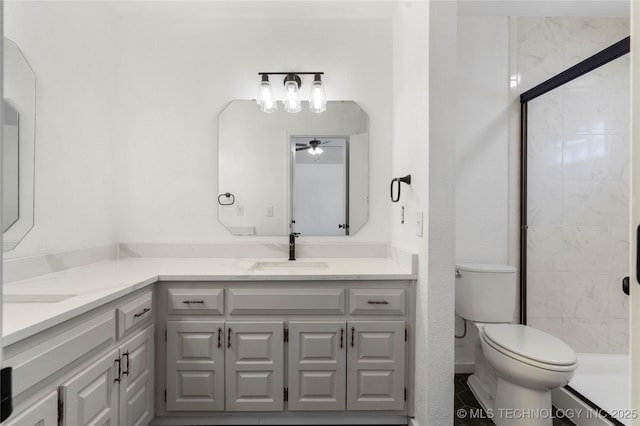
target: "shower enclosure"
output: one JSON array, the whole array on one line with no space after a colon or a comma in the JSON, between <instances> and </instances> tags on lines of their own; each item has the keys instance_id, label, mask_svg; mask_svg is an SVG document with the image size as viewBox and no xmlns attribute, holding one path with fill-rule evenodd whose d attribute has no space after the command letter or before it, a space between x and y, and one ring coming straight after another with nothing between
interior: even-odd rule
<instances>
[{"instance_id":1,"label":"shower enclosure","mask_svg":"<svg viewBox=\"0 0 640 426\"><path fill-rule=\"evenodd\" d=\"M602 19L596 22L573 18L544 22L547 28L556 28L563 37L562 45L549 43L550 55L560 52L565 63L576 57L561 73L543 81L521 95L522 126L521 197L521 321L556 336L569 344L578 354L580 364L567 390L596 409L611 424L627 424L628 420L615 416L619 411L627 407L629 397L628 344L628 297L622 292L622 280L628 273L629 251L629 38L610 40L623 26L619 21ZM586 41L566 36L578 27L590 35ZM611 45L603 50L594 49L598 44ZM588 48L596 54L587 57Z\"/></svg>"}]
</instances>

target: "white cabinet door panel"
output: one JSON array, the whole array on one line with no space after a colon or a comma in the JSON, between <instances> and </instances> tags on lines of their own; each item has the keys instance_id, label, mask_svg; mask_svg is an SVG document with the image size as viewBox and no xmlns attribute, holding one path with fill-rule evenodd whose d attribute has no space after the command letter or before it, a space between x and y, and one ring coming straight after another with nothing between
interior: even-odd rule
<instances>
[{"instance_id":1,"label":"white cabinet door panel","mask_svg":"<svg viewBox=\"0 0 640 426\"><path fill-rule=\"evenodd\" d=\"M347 410L400 410L404 409L405 368L404 364L405 356L405 344L404 339L405 325L403 321L356 321L348 323L349 334L347 388Z\"/></svg>"},{"instance_id":2,"label":"white cabinet door panel","mask_svg":"<svg viewBox=\"0 0 640 426\"><path fill-rule=\"evenodd\" d=\"M224 323L211 321L167 321L167 411L224 411L224 342L223 333Z\"/></svg>"},{"instance_id":3,"label":"white cabinet door panel","mask_svg":"<svg viewBox=\"0 0 640 426\"><path fill-rule=\"evenodd\" d=\"M282 321L268 322L232 322L226 322L227 332L226 365L226 410L231 411L283 411L283 345L283 337L284 329Z\"/></svg>"},{"instance_id":4,"label":"white cabinet door panel","mask_svg":"<svg viewBox=\"0 0 640 426\"><path fill-rule=\"evenodd\" d=\"M119 396L120 426L140 426L149 424L154 416L154 327L150 326L130 339L121 346L122 377Z\"/></svg>"},{"instance_id":5,"label":"white cabinet door panel","mask_svg":"<svg viewBox=\"0 0 640 426\"><path fill-rule=\"evenodd\" d=\"M288 383L289 395L288 410L345 410L346 366L346 349L345 322L321 322L291 321L289 325L289 354Z\"/></svg>"},{"instance_id":6,"label":"white cabinet door panel","mask_svg":"<svg viewBox=\"0 0 640 426\"><path fill-rule=\"evenodd\" d=\"M54 391L48 394L36 404L21 412L12 414L4 425L7 426L58 426L58 416L57 412L58 402L58 393Z\"/></svg>"},{"instance_id":7,"label":"white cabinet door panel","mask_svg":"<svg viewBox=\"0 0 640 426\"><path fill-rule=\"evenodd\" d=\"M60 388L60 396L64 408L63 425L74 426L90 425L95 426L114 426L118 424L117 401L118 384L116 380L118 374L117 369L118 349L113 349L107 355L84 370L63 384Z\"/></svg>"}]
</instances>

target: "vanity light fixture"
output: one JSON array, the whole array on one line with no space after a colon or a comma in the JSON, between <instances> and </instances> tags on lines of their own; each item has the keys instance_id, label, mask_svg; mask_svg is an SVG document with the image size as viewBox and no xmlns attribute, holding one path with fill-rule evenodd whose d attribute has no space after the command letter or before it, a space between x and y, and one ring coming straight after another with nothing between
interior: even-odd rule
<instances>
[{"instance_id":1,"label":"vanity light fixture","mask_svg":"<svg viewBox=\"0 0 640 426\"><path fill-rule=\"evenodd\" d=\"M300 112L302 108L300 97L300 91L302 83L300 75L314 75L309 102L309 108L311 112L320 113L325 111L327 103L325 89L321 77L325 73L321 72L260 72L261 80L259 84L258 95L256 102L260 105L263 112L271 113L277 111L277 102L274 97L272 87L269 81L269 75L285 75L284 82L284 96L283 101L284 107L287 112L294 113Z\"/></svg>"},{"instance_id":2,"label":"vanity light fixture","mask_svg":"<svg viewBox=\"0 0 640 426\"><path fill-rule=\"evenodd\" d=\"M309 103L310 112L319 113L326 111L326 102L327 104L325 89L320 74L315 74L311 89L311 93Z\"/></svg>"},{"instance_id":3,"label":"vanity light fixture","mask_svg":"<svg viewBox=\"0 0 640 426\"><path fill-rule=\"evenodd\" d=\"M283 102L284 102L285 110L290 113L296 113L301 111L301 104L299 90L301 84L301 80L299 76L295 74L287 74L284 80L285 94Z\"/></svg>"},{"instance_id":4,"label":"vanity light fixture","mask_svg":"<svg viewBox=\"0 0 640 426\"><path fill-rule=\"evenodd\" d=\"M261 74L261 81L259 85L258 93L256 101L260 106L262 111L266 113L271 113L277 111L277 102L274 97L272 87L267 74Z\"/></svg>"}]
</instances>

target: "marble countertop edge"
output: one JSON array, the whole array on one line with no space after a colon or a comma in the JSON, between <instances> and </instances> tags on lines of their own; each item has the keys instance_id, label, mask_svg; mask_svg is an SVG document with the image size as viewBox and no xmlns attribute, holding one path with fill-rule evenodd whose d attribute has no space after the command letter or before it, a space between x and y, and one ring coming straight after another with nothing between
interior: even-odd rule
<instances>
[{"instance_id":1,"label":"marble countertop edge","mask_svg":"<svg viewBox=\"0 0 640 426\"><path fill-rule=\"evenodd\" d=\"M137 258L98 262L3 285L3 293L9 295L56 295L73 294L70 298L54 303L3 303L3 326L2 345L6 347L134 292L157 282L178 281L203 282L261 282L287 282L383 280L417 280L417 271L388 258L317 259L313 258L300 259L299 265L326 263L326 268L313 271L313 266L303 267L298 270L271 270L263 271L251 270L259 262L272 262L274 259L188 259Z\"/></svg>"}]
</instances>

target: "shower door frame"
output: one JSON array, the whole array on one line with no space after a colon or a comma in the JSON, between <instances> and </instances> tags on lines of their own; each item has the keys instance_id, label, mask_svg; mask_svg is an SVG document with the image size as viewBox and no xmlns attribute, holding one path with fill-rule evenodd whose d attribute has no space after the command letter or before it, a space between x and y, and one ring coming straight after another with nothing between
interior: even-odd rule
<instances>
[{"instance_id":1,"label":"shower door frame","mask_svg":"<svg viewBox=\"0 0 640 426\"><path fill-rule=\"evenodd\" d=\"M527 158L528 148L527 138L528 120L528 102L561 86L606 64L630 52L630 37L626 37L618 42L536 86L520 95L521 110L520 143L520 244L520 324L527 325L527 287L526 283L527 263L527 231L528 227L527 220L527 172L528 162Z\"/></svg>"},{"instance_id":2,"label":"shower door frame","mask_svg":"<svg viewBox=\"0 0 640 426\"><path fill-rule=\"evenodd\" d=\"M530 89L520 95L521 110L520 123L520 267L519 282L520 304L520 323L527 325L527 235L528 226L527 222L528 168L528 142L527 138L528 122L528 102L590 72L630 52L630 35L616 43ZM579 392L567 385L567 389L600 413L615 425L624 425L603 410Z\"/></svg>"}]
</instances>

